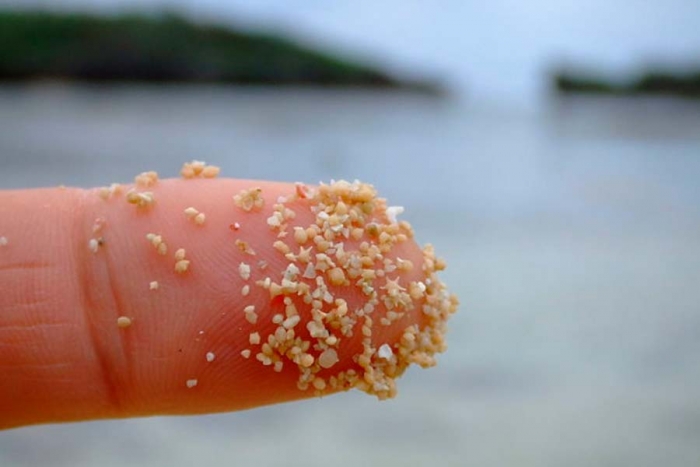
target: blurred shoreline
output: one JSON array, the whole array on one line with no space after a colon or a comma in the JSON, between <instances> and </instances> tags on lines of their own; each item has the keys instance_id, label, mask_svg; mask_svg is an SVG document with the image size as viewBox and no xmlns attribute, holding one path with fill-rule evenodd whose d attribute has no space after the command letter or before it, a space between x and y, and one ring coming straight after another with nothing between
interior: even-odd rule
<instances>
[{"instance_id":1,"label":"blurred shoreline","mask_svg":"<svg viewBox=\"0 0 700 467\"><path fill-rule=\"evenodd\" d=\"M400 78L380 69L329 51L323 51L301 45L280 35L249 31L211 23L195 23L173 13L124 13L112 16L83 13L63 13L38 10L18 11L0 10L0 82L16 82L52 80L85 83L219 83L239 85L353 87L387 90L403 90L431 95L444 95L447 89L435 81Z\"/></svg>"},{"instance_id":2,"label":"blurred shoreline","mask_svg":"<svg viewBox=\"0 0 700 467\"><path fill-rule=\"evenodd\" d=\"M603 72L576 70L564 70L553 73L551 78L552 86L559 95L598 95L631 97L644 96L672 96L689 99L700 99L700 66L689 67L685 70L670 71L660 67L652 67L642 70L633 77L625 79L614 75L606 76Z\"/></svg>"}]
</instances>

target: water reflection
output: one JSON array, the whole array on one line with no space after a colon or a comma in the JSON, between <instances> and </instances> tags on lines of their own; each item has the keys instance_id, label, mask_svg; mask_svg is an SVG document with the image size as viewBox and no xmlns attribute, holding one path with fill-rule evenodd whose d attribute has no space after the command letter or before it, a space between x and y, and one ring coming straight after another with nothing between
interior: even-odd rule
<instances>
[{"instance_id":1,"label":"water reflection","mask_svg":"<svg viewBox=\"0 0 700 467\"><path fill-rule=\"evenodd\" d=\"M700 460L697 442L700 380L700 312L700 268L700 136L700 110L696 104L676 101L568 100L534 112L438 100L407 94L196 87L116 87L105 89L56 86L0 88L0 188L65 184L102 185L151 168L173 177L182 162L196 157L221 166L227 176L311 181L354 177L373 182L393 203L405 205L421 241L430 240L450 262L444 279L463 300L462 312L451 322L450 347L435 370L411 370L401 382L399 399L381 404L358 393L229 415L27 428L0 435L1 465L109 465L123 462L123 449L132 449L131 465L185 465L232 460L254 465L351 465L368 461L389 465L493 465L658 465L693 465ZM38 442L45 450L27 449Z\"/></svg>"}]
</instances>

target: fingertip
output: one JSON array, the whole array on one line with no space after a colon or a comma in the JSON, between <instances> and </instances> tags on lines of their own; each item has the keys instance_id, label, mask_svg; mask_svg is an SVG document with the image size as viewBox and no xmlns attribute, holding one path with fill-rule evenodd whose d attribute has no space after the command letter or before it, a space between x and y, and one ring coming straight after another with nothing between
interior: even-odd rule
<instances>
[{"instance_id":1,"label":"fingertip","mask_svg":"<svg viewBox=\"0 0 700 467\"><path fill-rule=\"evenodd\" d=\"M165 278L173 283L178 311L194 317L181 324L177 335L196 332L192 327L216 322L216 327L192 344L202 356L213 352L220 356L214 365L205 365L204 358L182 366L189 374L180 374L180 390L197 388L211 402L218 398L234 407L268 403L320 395L356 388L383 399L396 395L395 381L412 362L425 366L434 365L434 355L444 349L445 321L456 310L456 302L436 275L444 264L435 258L432 248L419 249L409 224L396 218L404 208L388 206L371 185L341 181L316 186L230 179L204 180L159 180L147 175L141 192L138 187L127 190L126 200L138 209L154 211L148 216L130 216L134 224L154 231L150 238L156 249L167 240L169 250L175 249L175 274ZM164 326L178 327L177 322L164 323L160 317L144 323L153 329ZM185 299L183 294L207 306L202 308ZM200 345L200 340L210 341L211 350ZM207 408L195 399L189 402ZM237 391L225 390L236 385Z\"/></svg>"}]
</instances>

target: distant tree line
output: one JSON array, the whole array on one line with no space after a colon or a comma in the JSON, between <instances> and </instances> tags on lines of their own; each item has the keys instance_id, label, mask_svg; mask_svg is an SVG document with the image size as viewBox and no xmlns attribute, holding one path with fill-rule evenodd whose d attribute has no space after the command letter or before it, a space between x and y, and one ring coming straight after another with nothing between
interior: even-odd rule
<instances>
[{"instance_id":1,"label":"distant tree line","mask_svg":"<svg viewBox=\"0 0 700 467\"><path fill-rule=\"evenodd\" d=\"M49 78L101 82L124 81L169 82L218 82L244 84L282 84L349 85L380 87L412 87L425 90L434 89L431 83L401 81L370 67L311 49L274 35L238 31L224 26L196 24L173 14L104 16L36 11L0 11L0 80L11 81Z\"/></svg>"},{"instance_id":2,"label":"distant tree line","mask_svg":"<svg viewBox=\"0 0 700 467\"><path fill-rule=\"evenodd\" d=\"M691 98L700 98L700 68L697 72L677 73L650 71L642 74L639 78L626 82L617 82L587 73L561 72L555 73L553 77L553 86L558 92L566 94L576 93L583 94L640 95L673 95Z\"/></svg>"}]
</instances>

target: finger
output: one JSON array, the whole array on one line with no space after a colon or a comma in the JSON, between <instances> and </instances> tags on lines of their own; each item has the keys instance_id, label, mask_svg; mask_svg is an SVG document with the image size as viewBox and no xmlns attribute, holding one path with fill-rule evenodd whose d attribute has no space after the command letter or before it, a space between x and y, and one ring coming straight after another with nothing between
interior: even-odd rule
<instances>
[{"instance_id":1,"label":"finger","mask_svg":"<svg viewBox=\"0 0 700 467\"><path fill-rule=\"evenodd\" d=\"M393 213L368 185L340 183L314 188L277 183L224 179L158 180L144 176L137 185L92 190L56 189L0 192L0 204L0 290L0 426L8 427L33 423L160 414L185 414L237 410L357 388L384 399L395 395L395 380L410 363L432 366L435 353L444 350L444 323L457 306L435 274L443 265L428 248L422 251L413 240L410 226L392 219Z\"/></svg>"}]
</instances>

